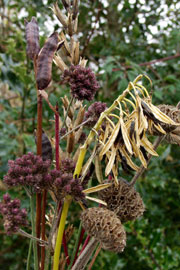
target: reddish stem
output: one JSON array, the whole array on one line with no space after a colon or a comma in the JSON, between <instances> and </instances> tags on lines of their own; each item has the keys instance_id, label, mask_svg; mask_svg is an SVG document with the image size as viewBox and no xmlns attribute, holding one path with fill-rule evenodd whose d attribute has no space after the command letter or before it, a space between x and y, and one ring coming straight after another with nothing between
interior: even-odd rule
<instances>
[{"instance_id":1,"label":"reddish stem","mask_svg":"<svg viewBox=\"0 0 180 270\"><path fill-rule=\"evenodd\" d=\"M73 264L73 266L76 261L77 257L77 256L79 249L80 246L82 242L85 231L83 227L81 230L81 232L78 245L77 248L74 259Z\"/></svg>"},{"instance_id":2,"label":"reddish stem","mask_svg":"<svg viewBox=\"0 0 180 270\"><path fill-rule=\"evenodd\" d=\"M42 96L39 94L37 98L37 155L42 155ZM42 198L41 193L37 193L36 198L36 234L37 238L40 238L41 228L41 204ZM40 262L40 247L38 244L38 259Z\"/></svg>"},{"instance_id":3,"label":"reddish stem","mask_svg":"<svg viewBox=\"0 0 180 270\"><path fill-rule=\"evenodd\" d=\"M42 222L41 220L42 224L41 229L42 230L41 235L42 240L45 240L45 221L46 207L47 191L45 190L43 191L42 206ZM42 246L41 249L41 270L44 270L45 262L45 246Z\"/></svg>"},{"instance_id":4,"label":"reddish stem","mask_svg":"<svg viewBox=\"0 0 180 270\"><path fill-rule=\"evenodd\" d=\"M90 236L88 235L81 250L80 253L81 254L87 245L90 239Z\"/></svg>"},{"instance_id":5,"label":"reddish stem","mask_svg":"<svg viewBox=\"0 0 180 270\"><path fill-rule=\"evenodd\" d=\"M67 246L65 234L65 232L64 230L63 237L63 245L64 251L66 258L67 265L71 264L70 263L70 259L69 258Z\"/></svg>"},{"instance_id":6,"label":"reddish stem","mask_svg":"<svg viewBox=\"0 0 180 270\"><path fill-rule=\"evenodd\" d=\"M59 135L59 114L57 114L59 113L55 114L55 144L56 160L56 169L58 170L60 169L59 156L59 144L60 140ZM58 104L56 104L56 110L58 113Z\"/></svg>"}]
</instances>

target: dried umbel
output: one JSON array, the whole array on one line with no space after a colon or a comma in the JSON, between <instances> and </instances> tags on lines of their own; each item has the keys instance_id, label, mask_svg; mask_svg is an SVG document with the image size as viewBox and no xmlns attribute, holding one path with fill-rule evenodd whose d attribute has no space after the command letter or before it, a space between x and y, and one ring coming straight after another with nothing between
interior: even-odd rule
<instances>
[{"instance_id":1,"label":"dried umbel","mask_svg":"<svg viewBox=\"0 0 180 270\"><path fill-rule=\"evenodd\" d=\"M37 192L41 192L42 189L45 189L49 187L51 179L48 174L48 172L51 162L50 160L43 161L43 159L39 156L33 154L33 153L29 153L25 155L24 155L20 158L18 158L14 161L10 160L8 161L9 169L7 174L4 178L4 182L10 187L14 186L18 186L18 185L30 187L33 191Z\"/></svg>"},{"instance_id":2,"label":"dried umbel","mask_svg":"<svg viewBox=\"0 0 180 270\"><path fill-rule=\"evenodd\" d=\"M46 89L49 84L51 80L52 66L53 57L58 47L59 38L58 37L58 33L56 32L54 32L48 39L41 50L37 60L37 73L36 77L37 85L38 89L41 90Z\"/></svg>"},{"instance_id":3,"label":"dried umbel","mask_svg":"<svg viewBox=\"0 0 180 270\"><path fill-rule=\"evenodd\" d=\"M54 193L58 201L63 199L64 198L68 195L72 196L76 201L83 200L84 200L85 196L85 195L83 192L83 188L80 182L80 179L75 179L73 178L73 174L62 170L58 171L60 170L53 169L55 170L51 170L50 174L52 185L51 184L51 189Z\"/></svg>"},{"instance_id":4,"label":"dried umbel","mask_svg":"<svg viewBox=\"0 0 180 270\"><path fill-rule=\"evenodd\" d=\"M35 17L32 17L31 21L29 22L25 20L25 29L26 33L27 49L27 54L29 58L33 60L38 54L40 49L39 42L39 30L37 22Z\"/></svg>"},{"instance_id":5,"label":"dried umbel","mask_svg":"<svg viewBox=\"0 0 180 270\"><path fill-rule=\"evenodd\" d=\"M90 68L85 68L79 65L76 66L72 65L71 65L69 69L70 70L65 70L62 78L64 83L68 83L69 84L71 89L71 93L73 97L78 99L79 100L85 100L85 99L89 101L93 99L95 94L99 87L99 85L96 79L95 75Z\"/></svg>"},{"instance_id":6,"label":"dried umbel","mask_svg":"<svg viewBox=\"0 0 180 270\"><path fill-rule=\"evenodd\" d=\"M145 209L144 205L139 193L134 189L134 187L129 185L125 180L121 178L116 186L114 183L109 187L99 192L99 196L101 199L107 203L107 208L112 211L116 213L116 215L120 218L121 222L125 222L130 220L134 220L139 217L142 216Z\"/></svg>"},{"instance_id":7,"label":"dried umbel","mask_svg":"<svg viewBox=\"0 0 180 270\"><path fill-rule=\"evenodd\" d=\"M89 106L88 110L85 114L85 120L89 119L89 120L86 124L86 126L93 127L95 125L99 118L102 112L106 110L104 109L107 109L107 107L106 103L99 102L95 102Z\"/></svg>"},{"instance_id":8,"label":"dried umbel","mask_svg":"<svg viewBox=\"0 0 180 270\"><path fill-rule=\"evenodd\" d=\"M20 207L20 201L21 200L17 199L12 200L9 194L5 194L3 197L3 199L0 203L0 213L1 213L3 217L4 227L8 235L9 234L16 233L19 229L19 228L23 226L27 226L27 213L26 209L23 208L22 210Z\"/></svg>"},{"instance_id":9,"label":"dried umbel","mask_svg":"<svg viewBox=\"0 0 180 270\"><path fill-rule=\"evenodd\" d=\"M89 235L92 236L99 241L104 249L110 250L114 252L123 252L124 249L126 244L126 234L123 225L122 225L120 220L116 215L115 213L107 209L103 208L93 207L94 208L89 208L82 212L81 216L82 224L82 225Z\"/></svg>"}]
</instances>

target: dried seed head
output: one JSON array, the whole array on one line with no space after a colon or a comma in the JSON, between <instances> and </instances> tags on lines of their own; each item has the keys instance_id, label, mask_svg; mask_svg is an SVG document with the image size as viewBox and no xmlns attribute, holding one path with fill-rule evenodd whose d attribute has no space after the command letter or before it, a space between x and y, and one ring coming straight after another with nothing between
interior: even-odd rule
<instances>
[{"instance_id":1,"label":"dried seed head","mask_svg":"<svg viewBox=\"0 0 180 270\"><path fill-rule=\"evenodd\" d=\"M48 137L44 131L42 131L42 157L43 161L47 160L51 160L51 162L53 158L52 147L51 143ZM37 144L37 139L36 132L35 133L35 141Z\"/></svg>"},{"instance_id":2,"label":"dried seed head","mask_svg":"<svg viewBox=\"0 0 180 270\"><path fill-rule=\"evenodd\" d=\"M54 32L48 39L44 45L38 57L37 64L37 77L36 77L38 89L41 90L45 89L49 84L51 80L52 64L54 54L58 47L58 40L59 42L58 33L56 32Z\"/></svg>"},{"instance_id":3,"label":"dried seed head","mask_svg":"<svg viewBox=\"0 0 180 270\"><path fill-rule=\"evenodd\" d=\"M115 212L122 222L125 222L130 220L134 220L142 215L145 209L143 202L138 192L123 179L121 178L118 183L118 185L113 184L109 187L108 188L101 191L99 193L100 198L107 203L107 208L110 210Z\"/></svg>"},{"instance_id":4,"label":"dried seed head","mask_svg":"<svg viewBox=\"0 0 180 270\"><path fill-rule=\"evenodd\" d=\"M39 43L39 30L37 22L35 17L32 17L31 21L29 22L25 20L25 27L27 46L27 54L29 58L33 60L35 56L37 56L39 52L40 48Z\"/></svg>"},{"instance_id":5,"label":"dried seed head","mask_svg":"<svg viewBox=\"0 0 180 270\"><path fill-rule=\"evenodd\" d=\"M82 212L81 216L82 224L82 225L89 235L95 237L101 244L104 249L110 250L116 252L123 252L124 249L126 244L126 234L124 228L119 219L114 212L104 208L92 207L94 208L89 208Z\"/></svg>"},{"instance_id":6,"label":"dried seed head","mask_svg":"<svg viewBox=\"0 0 180 270\"><path fill-rule=\"evenodd\" d=\"M107 108L107 107L106 103L99 102L95 102L89 106L88 110L85 114L85 120L89 119L89 122L87 122L86 126L93 127L95 125L99 118L102 112L106 110Z\"/></svg>"},{"instance_id":7,"label":"dried seed head","mask_svg":"<svg viewBox=\"0 0 180 270\"><path fill-rule=\"evenodd\" d=\"M89 100L89 101L93 99L96 92L99 87L99 85L96 79L95 75L91 70L90 68L85 68L79 65L76 66L72 65L71 66L69 69L70 70L65 70L62 78L64 82L69 84L71 89L71 93L73 97L78 99L79 100L85 100L83 99Z\"/></svg>"},{"instance_id":8,"label":"dried seed head","mask_svg":"<svg viewBox=\"0 0 180 270\"><path fill-rule=\"evenodd\" d=\"M20 200L16 199L12 200L9 194L5 194L3 195L3 199L0 203L0 213L1 213L3 217L4 227L8 235L12 234L17 232L21 226L27 226L28 222L27 221L27 214L26 209L23 208L22 210L20 207Z\"/></svg>"}]
</instances>

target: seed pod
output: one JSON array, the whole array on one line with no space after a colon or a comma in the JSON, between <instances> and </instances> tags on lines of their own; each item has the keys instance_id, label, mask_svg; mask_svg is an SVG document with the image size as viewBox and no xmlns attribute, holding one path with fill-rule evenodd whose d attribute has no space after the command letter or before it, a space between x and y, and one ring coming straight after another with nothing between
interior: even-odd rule
<instances>
[{"instance_id":1,"label":"seed pod","mask_svg":"<svg viewBox=\"0 0 180 270\"><path fill-rule=\"evenodd\" d=\"M39 42L39 30L37 22L35 17L32 17L31 21L29 23L26 19L25 22L25 33L27 44L27 49L26 49L28 57L33 60L38 54L40 49Z\"/></svg>"},{"instance_id":2,"label":"seed pod","mask_svg":"<svg viewBox=\"0 0 180 270\"><path fill-rule=\"evenodd\" d=\"M52 162L53 157L52 150L52 146L50 141L48 137L44 131L42 133L42 157L43 161L47 160L51 160ZM35 133L35 141L37 144L37 139L36 132Z\"/></svg>"},{"instance_id":3,"label":"seed pod","mask_svg":"<svg viewBox=\"0 0 180 270\"><path fill-rule=\"evenodd\" d=\"M56 32L54 32L48 39L42 49L38 57L37 64L37 79L36 77L38 89L41 90L45 89L49 84L51 80L52 66L53 57L55 52L56 52L58 45L59 38L58 37L58 33Z\"/></svg>"},{"instance_id":4,"label":"seed pod","mask_svg":"<svg viewBox=\"0 0 180 270\"><path fill-rule=\"evenodd\" d=\"M120 218L121 222L125 222L130 220L134 220L143 214L143 213L145 209L144 205L139 193L134 189L134 187L129 185L127 181L122 178L121 177L117 185L114 184L107 188L99 192L99 195L100 199L101 199L107 203L107 208L112 211L116 213L116 215Z\"/></svg>"},{"instance_id":5,"label":"seed pod","mask_svg":"<svg viewBox=\"0 0 180 270\"><path fill-rule=\"evenodd\" d=\"M99 241L104 249L110 250L116 252L123 252L124 249L126 244L126 234L123 225L122 225L120 220L116 215L115 213L107 209L103 208L93 207L94 208L89 208L82 212L81 216L82 224L84 228L88 233L91 237L92 236Z\"/></svg>"}]
</instances>

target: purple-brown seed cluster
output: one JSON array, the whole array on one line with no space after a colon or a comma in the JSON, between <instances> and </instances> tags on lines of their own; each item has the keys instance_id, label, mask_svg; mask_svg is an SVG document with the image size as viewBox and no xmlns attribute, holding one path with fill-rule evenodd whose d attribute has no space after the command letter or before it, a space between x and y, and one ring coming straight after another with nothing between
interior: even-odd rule
<instances>
[{"instance_id":1,"label":"purple-brown seed cluster","mask_svg":"<svg viewBox=\"0 0 180 270\"><path fill-rule=\"evenodd\" d=\"M51 179L48 174L48 172L51 162L50 160L43 161L43 159L39 156L32 154L34 153L29 153L25 155L24 155L20 158L18 158L14 161L10 160L8 161L9 169L7 174L4 178L4 182L10 187L19 185L24 186L31 187L33 191L37 192L41 192L42 189L45 189L49 187Z\"/></svg>"},{"instance_id":2,"label":"purple-brown seed cluster","mask_svg":"<svg viewBox=\"0 0 180 270\"><path fill-rule=\"evenodd\" d=\"M20 206L20 201L21 200L17 199L12 200L9 194L5 194L3 195L3 199L0 203L0 213L1 213L3 217L4 227L8 235L9 234L16 233L22 225L23 226L27 226L28 222L27 221L27 212L25 208L21 209Z\"/></svg>"},{"instance_id":3,"label":"purple-brown seed cluster","mask_svg":"<svg viewBox=\"0 0 180 270\"><path fill-rule=\"evenodd\" d=\"M71 89L71 93L73 97L79 100L87 100L89 101L93 99L95 94L99 87L99 85L96 79L95 75L90 68L85 68L79 65L76 66L72 65L71 65L69 69L70 70L65 70L62 78L64 83L68 83L69 84Z\"/></svg>"},{"instance_id":4,"label":"purple-brown seed cluster","mask_svg":"<svg viewBox=\"0 0 180 270\"><path fill-rule=\"evenodd\" d=\"M85 114L85 120L89 119L89 120L86 124L86 126L93 127L95 125L99 118L102 112L106 110L107 108L107 107L106 103L98 102L94 102L94 103L90 105L86 113Z\"/></svg>"}]
</instances>

